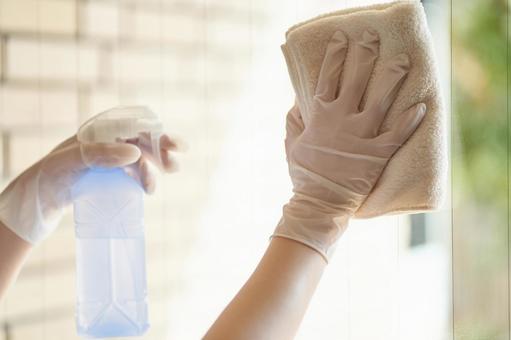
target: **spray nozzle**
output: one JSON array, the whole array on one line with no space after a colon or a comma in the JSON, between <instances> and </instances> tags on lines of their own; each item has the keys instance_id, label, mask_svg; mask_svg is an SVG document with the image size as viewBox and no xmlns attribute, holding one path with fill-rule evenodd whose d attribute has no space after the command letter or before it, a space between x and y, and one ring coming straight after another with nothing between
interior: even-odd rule
<instances>
[{"instance_id":1,"label":"spray nozzle","mask_svg":"<svg viewBox=\"0 0 511 340\"><path fill-rule=\"evenodd\" d=\"M158 116L145 106L118 106L100 113L87 120L79 129L77 136L78 141L85 143L113 143L138 138L140 143L150 150L154 158L160 166L161 161L160 146L160 138L163 132L163 125Z\"/></svg>"}]
</instances>

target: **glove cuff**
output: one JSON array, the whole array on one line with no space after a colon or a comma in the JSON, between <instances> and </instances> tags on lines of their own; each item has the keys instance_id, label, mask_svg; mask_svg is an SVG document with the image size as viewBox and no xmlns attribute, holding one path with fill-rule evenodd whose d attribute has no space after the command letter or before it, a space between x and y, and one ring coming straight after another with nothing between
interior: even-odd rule
<instances>
[{"instance_id":1,"label":"glove cuff","mask_svg":"<svg viewBox=\"0 0 511 340\"><path fill-rule=\"evenodd\" d=\"M333 207L325 204L321 204L318 200L310 201L303 197L296 195L283 207L283 215L276 228L272 237L282 237L294 240L303 244L317 251L325 260L328 263L334 252L337 241L346 229L352 213L339 207Z\"/></svg>"},{"instance_id":2,"label":"glove cuff","mask_svg":"<svg viewBox=\"0 0 511 340\"><path fill-rule=\"evenodd\" d=\"M39 171L31 171L29 170L13 181L0 195L0 221L8 228L18 236L31 244L35 244L47 237L56 227L60 221L62 216L61 210L50 219L52 220L46 221L42 213L39 198Z\"/></svg>"}]
</instances>

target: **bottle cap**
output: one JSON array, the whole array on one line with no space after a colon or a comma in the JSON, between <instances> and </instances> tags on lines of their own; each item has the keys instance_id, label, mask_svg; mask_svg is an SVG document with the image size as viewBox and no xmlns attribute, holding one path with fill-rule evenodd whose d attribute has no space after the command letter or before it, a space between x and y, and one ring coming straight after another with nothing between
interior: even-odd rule
<instances>
[{"instance_id":1,"label":"bottle cap","mask_svg":"<svg viewBox=\"0 0 511 340\"><path fill-rule=\"evenodd\" d=\"M150 146L155 159L161 162L160 147L159 143L161 134L163 133L163 125L158 116L148 108L144 106L118 106L102 112L94 116L81 125L78 131L77 136L78 141L82 143L110 143L123 142L128 139L139 138L143 142L149 138L151 144Z\"/></svg>"}]
</instances>

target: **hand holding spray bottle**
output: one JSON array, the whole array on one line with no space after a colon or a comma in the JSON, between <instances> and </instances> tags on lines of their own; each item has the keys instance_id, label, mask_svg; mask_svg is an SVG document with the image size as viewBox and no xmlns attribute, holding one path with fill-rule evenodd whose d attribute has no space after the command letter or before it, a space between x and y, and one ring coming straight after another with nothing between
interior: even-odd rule
<instances>
[{"instance_id":1,"label":"hand holding spray bottle","mask_svg":"<svg viewBox=\"0 0 511 340\"><path fill-rule=\"evenodd\" d=\"M143 213L143 188L121 168L91 168L72 188L77 245L77 303L76 318L78 334L87 337L139 336L146 332L149 327L148 316ZM80 143L107 143L124 142L129 139L140 138L150 144L155 159L161 162L159 141L163 129L161 121L153 112L143 106L115 107L95 116L80 126L77 136Z\"/></svg>"}]
</instances>

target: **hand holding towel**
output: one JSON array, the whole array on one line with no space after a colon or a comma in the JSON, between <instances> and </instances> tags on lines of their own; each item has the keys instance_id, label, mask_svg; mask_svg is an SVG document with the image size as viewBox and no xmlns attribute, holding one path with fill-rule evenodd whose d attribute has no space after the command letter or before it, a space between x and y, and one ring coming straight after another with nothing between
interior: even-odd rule
<instances>
[{"instance_id":1,"label":"hand holding towel","mask_svg":"<svg viewBox=\"0 0 511 340\"><path fill-rule=\"evenodd\" d=\"M397 56L405 54L400 63L409 63L410 67L406 78L399 78L400 90L393 102L383 102L378 104L389 109L386 115L373 115L374 127L381 123L381 129L385 130L396 124L402 112L418 102L426 103L427 112L422 123L405 144L392 157L370 193L355 213L355 218L366 218L388 214L419 212L435 209L440 206L445 195L447 172L447 154L445 124L445 116L442 105L432 42L423 7L418 0L396 2L343 10L318 17L292 27L286 34L286 43L282 46L291 80L296 94L296 102L305 126L311 122L315 94L330 96L334 88L317 87L325 75L338 73L338 65L328 70L322 71L321 66L325 58L344 58L344 71L341 75L341 82L350 77L356 76L367 77L367 91L361 92L356 89L346 89L338 95L352 104L360 102L360 110L374 104L374 98L381 98L379 91L385 90L378 81L384 72L394 72L385 66ZM378 58L370 61L375 68L359 68L357 61L360 53L369 53L374 43L378 39ZM340 42L344 39L348 42L347 47L330 53L327 46L332 37L339 31L344 33L335 38ZM367 45L367 51L360 52L360 45ZM351 91L358 91L355 96Z\"/></svg>"},{"instance_id":2,"label":"hand holding towel","mask_svg":"<svg viewBox=\"0 0 511 340\"><path fill-rule=\"evenodd\" d=\"M273 236L289 238L310 246L317 251L328 261L335 247L335 243L346 227L348 222L373 188L390 158L417 128L425 115L426 107L421 103L414 105L398 116L390 127L380 129L389 108L393 103L410 68L409 60L406 54L400 54L389 60L376 80L376 85L369 94L368 99L362 109L360 102L378 56L379 39L375 32L365 31L354 44L355 62L350 68L342 70L349 42L342 31L336 31L328 44L308 116L308 122L304 123L299 110L295 108L288 113L286 145L290 176L293 182L294 194L290 201L284 208L283 216Z\"/></svg>"}]
</instances>

